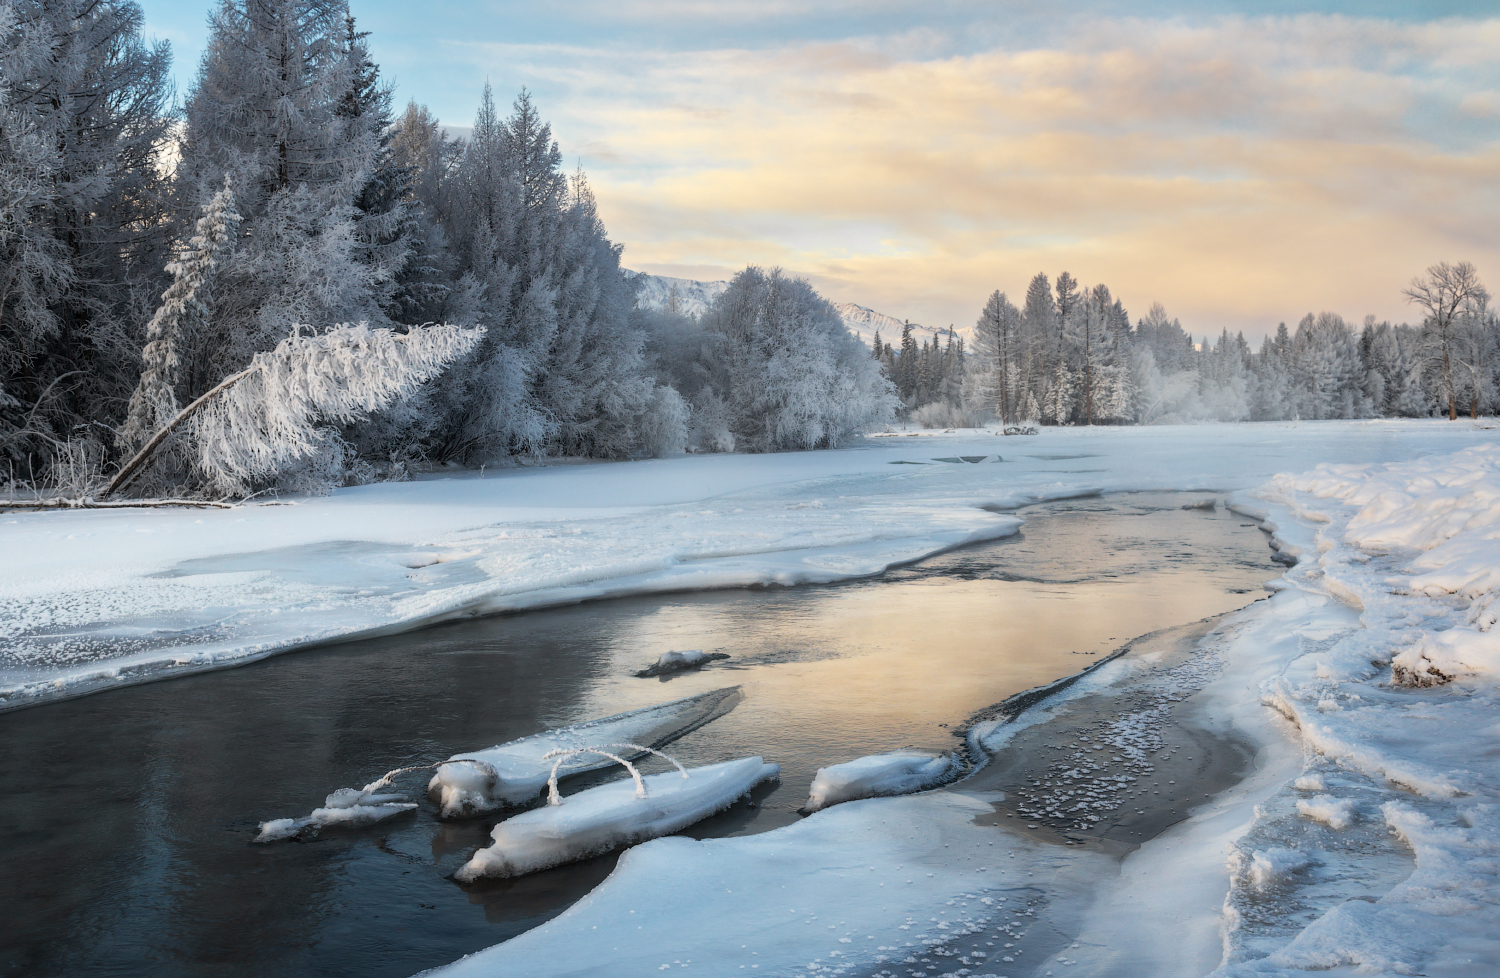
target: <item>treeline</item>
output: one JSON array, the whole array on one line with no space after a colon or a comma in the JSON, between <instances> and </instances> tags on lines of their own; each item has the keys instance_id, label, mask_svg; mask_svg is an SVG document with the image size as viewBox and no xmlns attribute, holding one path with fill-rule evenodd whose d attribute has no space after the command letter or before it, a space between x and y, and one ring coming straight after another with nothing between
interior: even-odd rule
<instances>
[{"instance_id":1,"label":"treeline","mask_svg":"<svg viewBox=\"0 0 1500 978\"><path fill-rule=\"evenodd\" d=\"M833 445L861 426L889 418L897 402L879 371L855 356L840 319L803 281L750 268L693 330L692 343L647 342L672 329L638 308L583 172L566 173L550 128L525 90L503 116L485 86L470 139L451 140L425 108L412 103L399 113L348 7L338 0L226 0L212 13L206 53L180 107L171 103L169 47L140 40L141 11L134 3L91 0L0 0L0 482L27 485L100 482L223 381L256 366L255 377L175 429L137 488L239 494L269 487L313 488L399 475L413 462L483 464L528 455L638 456L702 450L765 450ZM299 395L295 375L320 369L321 399ZM326 385L332 368L359 387L342 395ZM464 331L421 329L423 323L457 323Z\"/></svg>"},{"instance_id":2,"label":"treeline","mask_svg":"<svg viewBox=\"0 0 1500 978\"><path fill-rule=\"evenodd\" d=\"M1284 323L1254 351L1241 333L1195 339L1157 303L1132 326L1128 313L1105 285L1083 288L1065 271L1053 285L1043 273L1031 280L1020 308L998 290L990 296L976 325L972 354L965 365L961 398L952 398L953 379L912 417L949 424L987 414L1003 422L1038 421L1048 424L1145 424L1178 422L1403 417L1491 413L1500 407L1500 325L1473 265L1441 263L1413 281L1403 293L1424 316L1421 326L1377 322L1370 316L1356 329L1335 313L1308 314L1292 331ZM894 373L899 376L903 356L897 354Z\"/></svg>"}]
</instances>

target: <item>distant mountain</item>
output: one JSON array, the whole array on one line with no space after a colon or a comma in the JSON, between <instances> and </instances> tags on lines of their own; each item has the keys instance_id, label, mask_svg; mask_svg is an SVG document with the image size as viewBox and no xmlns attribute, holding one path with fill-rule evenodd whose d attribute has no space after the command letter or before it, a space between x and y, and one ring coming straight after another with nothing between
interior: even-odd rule
<instances>
[{"instance_id":1,"label":"distant mountain","mask_svg":"<svg viewBox=\"0 0 1500 978\"><path fill-rule=\"evenodd\" d=\"M627 279L637 286L637 303L643 308L667 309L672 299L674 285L676 289L677 312L696 317L705 313L716 297L726 289L729 283L725 281L702 281L660 276L628 270L622 270Z\"/></svg>"},{"instance_id":2,"label":"distant mountain","mask_svg":"<svg viewBox=\"0 0 1500 978\"><path fill-rule=\"evenodd\" d=\"M899 348L904 324L902 320L857 304L846 303L834 303L834 307L842 318L847 328L869 346L873 346L874 334L879 331L883 343L888 343ZM912 323L913 335L918 344L929 341L936 335L945 345L948 331ZM954 331L967 343L971 340L969 328L959 328Z\"/></svg>"},{"instance_id":3,"label":"distant mountain","mask_svg":"<svg viewBox=\"0 0 1500 978\"><path fill-rule=\"evenodd\" d=\"M666 309L672 300L674 285L678 312L686 315L701 316L729 283L725 281L703 281L661 276L627 270L622 270L627 279L637 286L637 303L643 308ZM882 341L899 347L903 321L889 315L852 303L834 303L834 307L850 331L868 346L872 346L875 332L880 331ZM939 330L913 323L913 335L919 344L937 335L945 343L948 330ZM972 330L968 327L956 329L957 335L968 343Z\"/></svg>"}]
</instances>

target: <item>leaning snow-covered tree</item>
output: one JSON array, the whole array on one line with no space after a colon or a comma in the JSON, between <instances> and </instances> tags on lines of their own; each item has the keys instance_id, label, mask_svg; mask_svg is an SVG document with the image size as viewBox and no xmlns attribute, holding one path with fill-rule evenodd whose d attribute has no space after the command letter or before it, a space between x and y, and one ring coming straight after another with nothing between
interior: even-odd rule
<instances>
[{"instance_id":1,"label":"leaning snow-covered tree","mask_svg":"<svg viewBox=\"0 0 1500 978\"><path fill-rule=\"evenodd\" d=\"M470 352L482 338L484 329L432 324L402 333L363 324L341 324L319 335L305 334L300 326L272 350L254 355L249 366L230 376L187 406L122 467L104 495L124 490L140 476L166 439L185 428L191 468L201 488L227 496L241 496L274 480L289 467L321 453L339 450L336 433L326 424L351 423L387 407L438 375L448 364Z\"/></svg>"}]
</instances>

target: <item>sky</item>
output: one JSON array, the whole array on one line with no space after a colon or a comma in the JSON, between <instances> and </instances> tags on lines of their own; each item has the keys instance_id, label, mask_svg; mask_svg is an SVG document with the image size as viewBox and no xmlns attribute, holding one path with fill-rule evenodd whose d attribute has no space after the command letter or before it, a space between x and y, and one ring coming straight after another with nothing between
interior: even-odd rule
<instances>
[{"instance_id":1,"label":"sky","mask_svg":"<svg viewBox=\"0 0 1500 978\"><path fill-rule=\"evenodd\" d=\"M571 3L354 0L353 11L399 103L421 101L458 135L467 129L486 81L503 108L524 85L549 121L569 167L584 167L627 268L698 279L725 279L747 264L778 266L810 279L825 295L933 326L972 324L991 291L1019 300L1034 273L1068 271L1083 284L1106 283L1137 319L1158 301L1193 334L1243 331L1252 339L1314 311L1414 322L1400 289L1432 263L1470 260L1500 290L1500 12L1499 3L1077 2L826 0L575 0ZM208 4L194 0L142 0L146 34L173 42L179 93L189 90L206 35Z\"/></svg>"}]
</instances>

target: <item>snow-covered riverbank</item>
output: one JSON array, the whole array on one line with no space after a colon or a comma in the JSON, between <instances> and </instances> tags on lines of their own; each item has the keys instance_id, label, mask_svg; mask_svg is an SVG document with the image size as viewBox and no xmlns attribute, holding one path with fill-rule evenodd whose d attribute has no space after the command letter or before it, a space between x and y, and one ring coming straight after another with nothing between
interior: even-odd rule
<instances>
[{"instance_id":1,"label":"snow-covered riverbank","mask_svg":"<svg viewBox=\"0 0 1500 978\"><path fill-rule=\"evenodd\" d=\"M291 648L351 636L407 629L449 618L654 591L832 581L862 576L957 545L1017 532L1018 520L997 511L1035 500L1089 492L1146 489L1248 490L1278 472L1304 470L1321 461L1399 460L1492 440L1496 433L1463 423L1377 421L1167 428L1047 429L1040 436L1003 438L985 430L876 437L839 451L760 456L703 456L614 464L513 469L465 477L363 487L328 496L221 511L96 511L0 514L0 547L9 559L0 584L0 710L168 675L238 664Z\"/></svg>"},{"instance_id":2,"label":"snow-covered riverbank","mask_svg":"<svg viewBox=\"0 0 1500 978\"><path fill-rule=\"evenodd\" d=\"M682 967L713 974L1189 976L1321 973L1477 975L1500 974L1500 663L1492 610L1500 579L1500 446L1488 446L1393 464L1325 465L1303 475L1279 476L1235 504L1273 526L1279 546L1300 558L1271 599L1229 616L1204 640L1199 656L1149 677L1162 703L1118 726L1093 745L1117 759L1152 744L1151 731L1169 720L1248 745L1257 753L1247 778L1220 794L1193 799L1193 784L1149 787L1184 799L1185 817L1119 860L1094 847L1047 844L1023 826L994 818L997 795L960 786L911 797L847 803L761 837L660 841L630 851L607 881L565 914L523 936L440 970L442 975L639 975ZM1067 693L1076 709L1159 665L1148 655L1117 660ZM1132 771L1124 795L1088 792L1089 808L1108 818L1158 775L1149 762ZM990 730L990 746L1005 751L1005 738ZM1103 757L1080 763L1098 773Z\"/></svg>"}]
</instances>

